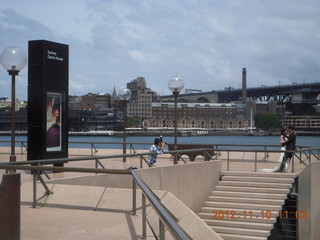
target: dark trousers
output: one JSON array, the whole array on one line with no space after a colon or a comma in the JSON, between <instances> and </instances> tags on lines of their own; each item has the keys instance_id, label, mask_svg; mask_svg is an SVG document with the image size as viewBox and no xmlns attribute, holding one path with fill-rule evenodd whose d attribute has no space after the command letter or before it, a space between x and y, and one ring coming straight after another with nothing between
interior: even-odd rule
<instances>
[{"instance_id":1,"label":"dark trousers","mask_svg":"<svg viewBox=\"0 0 320 240\"><path fill-rule=\"evenodd\" d=\"M292 152L286 152L284 155L282 162L282 164L279 170L279 172L284 172L286 163L289 164L290 164L291 159L293 154Z\"/></svg>"}]
</instances>

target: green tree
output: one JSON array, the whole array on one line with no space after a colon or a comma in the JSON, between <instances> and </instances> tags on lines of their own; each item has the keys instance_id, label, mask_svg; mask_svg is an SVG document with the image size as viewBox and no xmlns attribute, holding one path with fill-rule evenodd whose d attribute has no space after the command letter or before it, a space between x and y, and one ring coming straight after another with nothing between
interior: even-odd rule
<instances>
[{"instance_id":1,"label":"green tree","mask_svg":"<svg viewBox=\"0 0 320 240\"><path fill-rule=\"evenodd\" d=\"M140 119L136 116L132 117L129 117L127 120L127 127L140 127Z\"/></svg>"},{"instance_id":2,"label":"green tree","mask_svg":"<svg viewBox=\"0 0 320 240\"><path fill-rule=\"evenodd\" d=\"M255 117L255 124L257 128L265 128L263 129L270 128L281 128L281 122L277 115L275 114L270 113L266 113L264 114L257 114Z\"/></svg>"}]
</instances>

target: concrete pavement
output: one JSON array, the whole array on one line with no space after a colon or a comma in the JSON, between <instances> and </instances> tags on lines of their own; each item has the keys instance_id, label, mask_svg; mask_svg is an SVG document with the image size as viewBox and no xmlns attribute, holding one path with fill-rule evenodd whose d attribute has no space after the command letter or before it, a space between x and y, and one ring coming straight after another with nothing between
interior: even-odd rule
<instances>
[{"instance_id":1,"label":"concrete pavement","mask_svg":"<svg viewBox=\"0 0 320 240\"><path fill-rule=\"evenodd\" d=\"M44 191L43 187L39 184L38 189L39 189L37 198L39 199L37 208L32 208L32 176L29 172L17 171L21 173L22 184L21 189L21 239L25 240L56 239L124 239L140 239L142 235L142 227L141 210L139 207L136 216L131 216L131 190L125 189L116 189L101 187L90 187L53 184L48 186L55 194L47 196L43 195ZM140 168L140 158L134 157L129 157L126 163L122 162L122 158L100 160L106 168L119 169L126 169L130 166ZM48 173L52 179L68 178L89 175L84 173ZM243 162L238 162L231 165L230 169L245 170L254 170L254 162L247 163ZM95 164L94 161L83 161L80 163L70 162L64 165L67 167L87 167L94 168ZM164 154L158 157L158 166L165 166L173 164L173 158L169 155ZM99 149L96 155L109 155L122 154L122 149ZM70 149L70 157L90 155L90 149ZM271 160L276 161L278 155L271 155L267 161L259 163L258 169L265 168L271 168L276 164L268 162ZM0 162L4 162L9 161L10 148L1 148ZM251 153L242 154L238 153L232 153L234 159L252 159ZM26 153L17 155L17 161L26 161ZM147 233L148 239L154 239L153 235L149 227ZM223 170L227 168L227 163L225 160L222 165ZM196 161L203 161L203 157L198 157ZM220 158L226 158L225 152ZM4 170L0 170L0 177L4 172ZM178 164L184 164L181 160ZM148 165L143 164L144 168ZM261 155L258 159L262 159Z\"/></svg>"}]
</instances>

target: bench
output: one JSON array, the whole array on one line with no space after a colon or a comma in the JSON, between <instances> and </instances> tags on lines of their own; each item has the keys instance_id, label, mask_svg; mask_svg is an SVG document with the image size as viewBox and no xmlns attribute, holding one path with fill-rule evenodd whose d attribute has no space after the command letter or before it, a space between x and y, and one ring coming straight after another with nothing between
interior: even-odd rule
<instances>
[{"instance_id":1,"label":"bench","mask_svg":"<svg viewBox=\"0 0 320 240\"><path fill-rule=\"evenodd\" d=\"M205 159L207 161L211 159L211 157L218 154L218 151L216 150L210 150L206 151L200 150L202 151L194 151L190 152L188 151L184 152L184 151L179 152L179 156L186 155L189 157L190 161L194 161L195 157L196 157L199 155L203 156ZM214 148L214 145L210 144L177 144L177 149L174 149L174 144L168 144L168 149L169 151L178 150L184 150L209 148ZM170 155L174 155L173 153Z\"/></svg>"}]
</instances>

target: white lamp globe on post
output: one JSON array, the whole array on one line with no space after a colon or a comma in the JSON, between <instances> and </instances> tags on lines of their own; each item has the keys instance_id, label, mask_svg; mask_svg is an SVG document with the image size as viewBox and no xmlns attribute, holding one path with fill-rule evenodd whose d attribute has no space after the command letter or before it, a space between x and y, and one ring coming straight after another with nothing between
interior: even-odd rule
<instances>
[{"instance_id":1,"label":"white lamp globe on post","mask_svg":"<svg viewBox=\"0 0 320 240\"><path fill-rule=\"evenodd\" d=\"M175 76L168 81L168 87L173 94L174 96L175 105L174 112L174 150L177 150L177 98L179 94L183 89L184 87L184 83L183 79L177 76ZM174 164L177 164L177 154L174 154Z\"/></svg>"},{"instance_id":2,"label":"white lamp globe on post","mask_svg":"<svg viewBox=\"0 0 320 240\"><path fill-rule=\"evenodd\" d=\"M15 78L19 73L26 65L27 61L27 58L24 52L21 48L13 46L12 46L5 48L2 52L0 58L1 65L2 65L4 69L6 69L9 75L12 76L12 88L11 99L12 103L11 110L11 151L10 162L14 162L16 161L15 150Z\"/></svg>"},{"instance_id":3,"label":"white lamp globe on post","mask_svg":"<svg viewBox=\"0 0 320 240\"><path fill-rule=\"evenodd\" d=\"M119 92L118 96L119 98L123 103L123 126L124 130L123 135L123 153L125 156L126 152L126 118L127 112L126 114L127 107L127 103L130 99L132 94L131 93L130 89L126 88L122 88ZM124 155L123 160L123 162L126 162L126 158Z\"/></svg>"},{"instance_id":4,"label":"white lamp globe on post","mask_svg":"<svg viewBox=\"0 0 320 240\"><path fill-rule=\"evenodd\" d=\"M168 87L172 93L177 95L184 89L184 83L183 79L177 76L176 76L172 78L168 81Z\"/></svg>"}]
</instances>

